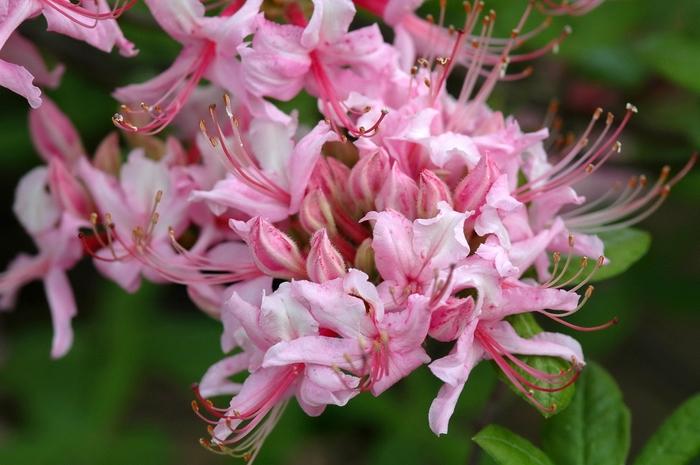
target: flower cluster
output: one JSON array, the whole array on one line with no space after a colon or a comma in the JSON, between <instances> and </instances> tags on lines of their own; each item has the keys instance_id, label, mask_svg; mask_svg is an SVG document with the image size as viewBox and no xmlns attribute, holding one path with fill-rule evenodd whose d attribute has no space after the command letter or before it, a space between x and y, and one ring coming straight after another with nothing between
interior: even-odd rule
<instances>
[{"instance_id":1,"label":"flower cluster","mask_svg":"<svg viewBox=\"0 0 700 465\"><path fill-rule=\"evenodd\" d=\"M422 1L377 0L313 0L312 5L286 1L264 6L260 0L203 3L197 0L144 0L157 22L183 49L171 67L150 81L117 89L114 95L122 104L112 121L127 134L133 148L123 159L117 134L110 134L90 157L69 120L32 83L56 85L62 68L49 72L31 44L14 31L21 22L42 12L50 29L83 40L105 51L116 45L126 56L135 53L114 22L135 0L108 7L105 1L0 0L0 55L18 62L0 61L0 84L26 97L32 107L29 130L44 163L20 180L13 211L37 245L37 255L19 255L0 278L0 304L8 309L25 282L43 279L54 322L53 357L61 357L70 349L76 305L66 272L85 256L91 256L98 271L132 293L142 281L182 283L196 306L223 323L222 349L228 356L211 367L195 389L194 411L211 424L207 448L252 459L292 397L308 415L319 415L327 405L343 405L365 390L377 396L424 364L444 383L428 411L430 428L443 435L473 366L491 359L513 386L543 412L553 412L558 406L542 404L533 392L562 390L575 381L585 362L580 345L570 336L545 331L525 339L511 324L512 315L535 313L580 331L605 328L580 328L565 320L584 306L594 289L588 284L597 269L605 265L604 244L595 234L627 227L646 218L662 204L672 187L691 169L694 158L674 177L666 167L653 185L641 177L619 193L588 201L573 188L621 150L620 134L637 109L629 104L619 121L597 109L582 136L553 143L548 122L537 132L523 132L517 120L486 105L497 82L525 77L531 69L510 73L508 68L554 50L569 31L565 30L540 49L519 53L520 46L550 24L525 29L533 8L548 14L583 14L601 1L530 2L509 38L493 38L495 13L484 10L483 2L465 3L465 21L461 28L445 27L445 1L439 19L422 19L413 12ZM313 97L323 118L309 127L296 111L288 115L275 104L303 94ZM380 17L394 29L394 44L386 42L377 24L350 30L357 4ZM570 367L557 373L542 372L517 355L549 356L564 359ZM425 350L430 339L451 345L448 354L436 359ZM209 397L232 395L227 408L215 408ZM166 140L152 136L168 126L174 129ZM242 384L231 380L238 373L249 373ZM446 91L448 81L459 91L453 96Z\"/></svg>"}]
</instances>

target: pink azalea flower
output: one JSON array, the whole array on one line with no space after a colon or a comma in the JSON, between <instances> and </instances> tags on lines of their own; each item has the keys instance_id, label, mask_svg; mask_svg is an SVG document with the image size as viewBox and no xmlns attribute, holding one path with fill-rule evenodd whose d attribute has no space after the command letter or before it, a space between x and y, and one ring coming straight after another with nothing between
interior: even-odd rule
<instances>
[{"instance_id":1,"label":"pink azalea flower","mask_svg":"<svg viewBox=\"0 0 700 465\"><path fill-rule=\"evenodd\" d=\"M58 358L66 354L72 345L73 335L70 321L77 313L75 301L66 273L82 256L81 246L77 238L77 231L84 223L63 210L49 191L49 170L45 167L37 167L24 176L17 187L13 210L26 231L31 235L38 250L38 254L33 256L20 254L0 276L0 308L7 309L13 306L18 290L28 282L39 279L43 280L45 291L51 310L54 332L51 353L51 357Z\"/></svg>"},{"instance_id":2,"label":"pink azalea flower","mask_svg":"<svg viewBox=\"0 0 700 465\"><path fill-rule=\"evenodd\" d=\"M441 201L438 205L439 214L429 219L418 219L412 222L396 211L369 212L363 220L374 220L372 244L377 268L384 281L380 286L381 292L386 294L384 300L398 306L402 305L408 296L415 293L426 295L439 295L436 278L447 279L446 272L468 256L470 249L464 234L464 222L472 212L462 213L452 210L447 203Z\"/></svg>"},{"instance_id":3,"label":"pink azalea flower","mask_svg":"<svg viewBox=\"0 0 700 465\"><path fill-rule=\"evenodd\" d=\"M357 127L348 116L348 109L342 105L350 89L368 88L382 81L381 77L390 69L391 62L395 59L393 50L385 44L377 24L349 32L348 28L355 13L354 5L348 0L313 0L314 10L308 22L296 4L291 4L287 9L287 16L292 24L281 25L262 19L259 25L259 34L255 35L251 48L241 48L241 53L247 88L256 95L288 100L303 88L320 98L321 111L328 116L333 126L339 125L347 128L352 135L369 134L376 130L380 117L373 125Z\"/></svg>"},{"instance_id":4,"label":"pink azalea flower","mask_svg":"<svg viewBox=\"0 0 700 465\"><path fill-rule=\"evenodd\" d=\"M167 157L157 161L147 158L142 149L136 149L129 154L127 162L123 165L117 178L96 168L85 159L79 161L78 170L96 205L106 236L105 240L100 239L100 245L104 250L95 254L95 266L103 273L128 291L133 292L139 288L142 272L150 279L159 280L158 271L174 254L171 244L171 233L178 237L187 223L187 197L189 193L180 191L175 173L168 170ZM92 222L98 225L98 216L94 214ZM99 238L100 233L94 235Z\"/></svg>"},{"instance_id":5,"label":"pink azalea flower","mask_svg":"<svg viewBox=\"0 0 700 465\"><path fill-rule=\"evenodd\" d=\"M243 87L240 81L242 70L236 56L246 37L254 31L262 0L232 2L222 10L218 16L205 17L205 7L199 0L146 0L154 17L168 34L183 45L182 51L170 68L158 76L144 83L131 85L117 89L114 93L115 98L126 104L122 112L114 115L113 120L116 125L128 131L149 134L157 133L171 123L191 97L201 80L205 78L227 90L241 100L242 108L250 111L253 115L284 123L289 121L288 117L264 100L240 91Z\"/></svg>"},{"instance_id":6,"label":"pink azalea flower","mask_svg":"<svg viewBox=\"0 0 700 465\"><path fill-rule=\"evenodd\" d=\"M58 67L52 72L48 72L40 56L31 43L14 33L21 23L40 14L46 19L49 30L81 40L101 50L108 52L116 45L124 56L133 56L136 52L131 43L125 39L115 20L122 12L134 5L135 0L131 0L124 6L111 10L105 0L82 1L76 4L67 0L1 0L0 5L0 86L5 87L25 97L33 109L41 105L41 90L33 84L36 75L37 83L55 88L62 73L62 67Z\"/></svg>"},{"instance_id":7,"label":"pink azalea flower","mask_svg":"<svg viewBox=\"0 0 700 465\"><path fill-rule=\"evenodd\" d=\"M231 118L231 126L234 132L232 144L228 142L219 123L214 118L216 145L219 149L221 158L230 172L229 176L215 184L210 191L195 190L192 195L192 200L205 200L215 213L222 213L228 208L241 212L251 217L259 215L273 222L282 221L298 211L314 168L321 156L321 149L326 142L339 139L325 122L319 122L317 126L295 144L293 137L296 125L283 124L268 120L254 119L246 133L242 134L233 118Z\"/></svg>"},{"instance_id":8,"label":"pink azalea flower","mask_svg":"<svg viewBox=\"0 0 700 465\"><path fill-rule=\"evenodd\" d=\"M358 392L359 378L339 371L307 357L303 360L274 365L261 362L264 356L280 344L318 336L323 330L314 318L309 304L297 295L292 287L303 282L283 284L271 295L248 295L249 302L235 292L227 303L223 315L225 331L224 348L229 350L237 345L244 348L244 352L227 358L213 366L202 381L198 395L211 395L215 393L234 393L228 409L217 409L203 399L200 403L212 419L212 441L204 440L203 444L214 449L253 460L264 440L274 426L290 398L294 396L308 415L318 416L328 404L343 405ZM231 375L247 369L252 371L241 387L225 380ZM361 299L354 298L354 303L364 309ZM195 404L195 412L201 408Z\"/></svg>"}]
</instances>

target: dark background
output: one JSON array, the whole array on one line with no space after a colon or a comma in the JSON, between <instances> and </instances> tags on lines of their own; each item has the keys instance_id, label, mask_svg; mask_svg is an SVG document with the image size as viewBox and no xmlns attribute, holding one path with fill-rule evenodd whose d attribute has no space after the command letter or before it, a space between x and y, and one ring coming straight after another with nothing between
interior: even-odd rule
<instances>
[{"instance_id":1,"label":"dark background","mask_svg":"<svg viewBox=\"0 0 700 465\"><path fill-rule=\"evenodd\" d=\"M196 442L206 429L191 411L189 384L198 380L209 365L219 359L219 324L194 309L181 288L146 286L135 295L127 295L98 276L86 260L70 274L81 312L74 321L76 336L72 351L62 360L50 361L51 321L40 283L25 287L14 312L0 316L0 465L160 464L219 464L236 462L204 451ZM610 0L586 17L557 19L541 40L554 37L565 23L573 26L574 34L562 44L558 55L551 54L535 62L535 74L527 80L500 85L490 104L518 116L526 128L536 129L551 98L559 98L566 128L579 131L598 105L621 115L628 100L641 109L625 132L623 153L611 161L593 188L603 190L615 180L643 172L654 178L664 163L680 169L700 140L700 1L678 0L661 4L654 0ZM580 323L595 324L619 315L621 324L604 332L578 335L588 356L601 362L616 378L632 411L632 455L676 406L700 388L698 289L700 272L699 220L700 176L697 169L675 188L663 209L640 226L653 234L650 253L623 275L599 284L591 301L577 318ZM379 399L363 394L344 408L329 408L321 418L306 418L292 402L258 458L260 464L479 464L481 457L470 458L471 436L488 422L500 423L537 442L542 421L537 412L500 385L491 366L483 363L473 374L461 399L448 436L437 438L428 429L427 410L440 384L424 367ZM123 30L142 52L133 60L102 54L69 39L46 34L42 18L24 25L22 31L42 46L48 59L65 63L68 67L60 89L47 92L75 123L89 152L112 129L110 117L117 107L109 94L114 87L146 79L169 65L179 46L155 29L146 12L138 8L122 17ZM0 263L4 267L17 252L34 250L11 211L14 188L20 176L39 163L28 136L26 101L3 89L0 93L0 185L2 236ZM503 36L516 21L526 1L504 0L487 3L498 11L498 29ZM449 23L461 24L458 2L450 1ZM428 4L422 12L434 11L434 4Z\"/></svg>"}]
</instances>

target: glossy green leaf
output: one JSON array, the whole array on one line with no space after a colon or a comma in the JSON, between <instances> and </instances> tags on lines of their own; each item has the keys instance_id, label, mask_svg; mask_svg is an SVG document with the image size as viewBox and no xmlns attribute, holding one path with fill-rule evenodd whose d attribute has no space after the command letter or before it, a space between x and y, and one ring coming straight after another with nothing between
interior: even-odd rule
<instances>
[{"instance_id":1,"label":"glossy green leaf","mask_svg":"<svg viewBox=\"0 0 700 465\"><path fill-rule=\"evenodd\" d=\"M601 367L594 363L589 363L577 384L577 391L568 410L546 421L543 436L543 448L558 465L624 465L628 453L630 442L630 414L623 401L621 392L612 377Z\"/></svg>"},{"instance_id":2,"label":"glossy green leaf","mask_svg":"<svg viewBox=\"0 0 700 465\"><path fill-rule=\"evenodd\" d=\"M495 425L489 425L472 438L484 451L500 465L554 465L550 458L541 450L527 440L505 428Z\"/></svg>"},{"instance_id":3,"label":"glossy green leaf","mask_svg":"<svg viewBox=\"0 0 700 465\"><path fill-rule=\"evenodd\" d=\"M683 465L700 455L700 394L697 394L679 407L663 424L646 445L634 463L636 465Z\"/></svg>"},{"instance_id":4,"label":"glossy green leaf","mask_svg":"<svg viewBox=\"0 0 700 465\"><path fill-rule=\"evenodd\" d=\"M548 392L533 390L533 398L542 405L547 406L555 406L554 412L541 412L545 417L549 417L567 408L573 398L575 390L575 385L572 385L562 390L553 392ZM554 374L558 373L569 368L569 362L556 357L538 356L521 356L519 358L529 365L538 370ZM520 314L509 317L509 321L517 333L522 337L529 338L543 331L532 314ZM530 381L545 388L550 388L555 385L541 382L530 375L518 369L521 375ZM531 399L520 392L511 382L506 379L506 381L513 391L528 402L534 405Z\"/></svg>"}]
</instances>

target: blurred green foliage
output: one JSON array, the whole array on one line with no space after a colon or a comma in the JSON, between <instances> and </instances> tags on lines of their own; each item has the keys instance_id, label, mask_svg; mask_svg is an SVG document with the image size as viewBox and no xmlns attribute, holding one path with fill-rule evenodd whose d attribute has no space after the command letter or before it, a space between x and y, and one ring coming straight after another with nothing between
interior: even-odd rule
<instances>
[{"instance_id":1,"label":"blurred green foliage","mask_svg":"<svg viewBox=\"0 0 700 465\"><path fill-rule=\"evenodd\" d=\"M0 319L0 465L154 464L219 464L236 462L210 454L197 446L196 438L207 434L203 424L191 413L189 383L197 381L209 365L222 357L218 346L219 324L195 311L182 292L146 286L136 295L127 295L113 285L101 284L81 299L74 347L66 359L49 361L50 319L38 286L24 292L16 312ZM619 166L635 166L652 172L668 162L678 167L700 143L700 30L696 26L700 13L698 0L676 0L660 4L654 0L610 0L587 17L559 18L531 46L542 45L568 23L575 32L559 48L559 54L535 61L535 75L526 81L501 85L491 102L528 119L529 114L543 115L549 98L560 98L567 127L579 128L598 104L620 113L626 101L633 101L641 110L624 135L625 148ZM649 255L620 276L600 284L595 296L575 321L589 326L619 315L622 324L605 332L576 335L587 353L603 360L619 381L636 419L632 450L638 450L669 412L700 385L700 368L696 362L699 315L697 305L700 247L696 235L700 177L696 170L679 185L663 209L643 226L655 237ZM494 420L535 441L543 420L527 405L503 388L491 366L482 363L472 374L446 436L437 439L427 428L427 410L440 384L424 367L379 399L363 394L343 408L330 408L318 419L307 419L296 405L290 405L259 457L260 464L375 464L436 465L492 463L488 457L475 454L469 437ZM90 151L112 128L109 118L117 107L109 95L113 87L146 79L168 66L179 46L157 31L142 7L122 17L124 31L142 51L134 60L104 55L79 44L43 33L43 20L36 20L22 31L46 49L48 58L68 64L61 88L47 92L77 125ZM17 244L27 244L16 222L8 223L13 186L22 174L37 163L27 131L25 101L3 90L0 94L0 128L4 233L3 264L16 253ZM526 4L526 0L493 0L486 3L498 12L497 33L507 34ZM96 286L91 272L81 268L71 276L78 289ZM448 22L460 24L461 2L449 0ZM314 102L307 98L284 106L314 108ZM436 11L436 0L425 5L423 12ZM579 400L565 414L577 416ZM547 428L565 419L554 416Z\"/></svg>"}]
</instances>

